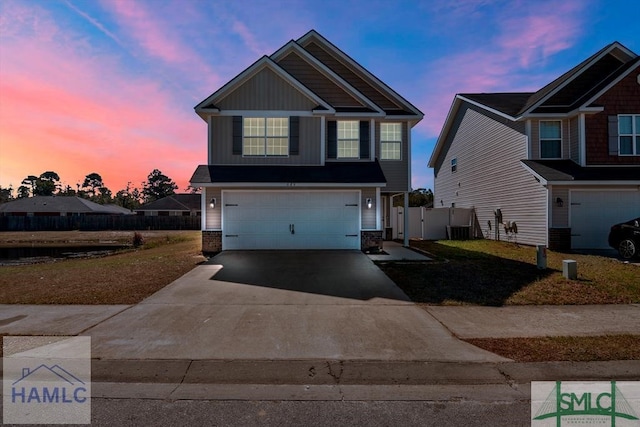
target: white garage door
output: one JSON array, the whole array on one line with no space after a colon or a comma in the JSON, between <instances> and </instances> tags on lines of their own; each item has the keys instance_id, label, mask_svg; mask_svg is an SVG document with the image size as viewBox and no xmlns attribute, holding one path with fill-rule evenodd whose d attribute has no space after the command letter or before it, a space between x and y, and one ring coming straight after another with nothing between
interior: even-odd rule
<instances>
[{"instance_id":1,"label":"white garage door","mask_svg":"<svg viewBox=\"0 0 640 427\"><path fill-rule=\"evenodd\" d=\"M258 192L224 191L222 197L223 207L223 248L227 250L250 249L360 249L359 192L355 191L266 191Z\"/></svg>"},{"instance_id":2,"label":"white garage door","mask_svg":"<svg viewBox=\"0 0 640 427\"><path fill-rule=\"evenodd\" d=\"M573 249L608 249L608 234L612 225L630 220L640 216L640 191L571 191L571 240Z\"/></svg>"}]
</instances>

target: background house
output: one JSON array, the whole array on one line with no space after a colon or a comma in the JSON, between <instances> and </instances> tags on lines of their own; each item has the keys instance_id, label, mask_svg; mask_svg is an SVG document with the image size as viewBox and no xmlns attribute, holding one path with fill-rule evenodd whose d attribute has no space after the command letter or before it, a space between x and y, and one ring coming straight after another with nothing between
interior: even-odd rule
<instances>
[{"instance_id":1,"label":"background house","mask_svg":"<svg viewBox=\"0 0 640 427\"><path fill-rule=\"evenodd\" d=\"M201 194L176 194L169 196L145 204L134 210L138 215L153 216L197 216L201 215Z\"/></svg>"},{"instance_id":2,"label":"background house","mask_svg":"<svg viewBox=\"0 0 640 427\"><path fill-rule=\"evenodd\" d=\"M62 216L85 215L117 215L132 214L131 210L115 205L101 205L80 197L56 196L38 196L34 197L21 198L0 205L0 214L4 216Z\"/></svg>"},{"instance_id":3,"label":"background house","mask_svg":"<svg viewBox=\"0 0 640 427\"><path fill-rule=\"evenodd\" d=\"M195 111L208 125L208 162L197 167L191 179L191 186L202 187L202 208L203 251L210 252L226 249L366 249L381 245L384 229L389 227L392 196L410 191L411 129L423 116L420 111L314 30L297 39L286 44L272 55L263 57L196 106Z\"/></svg>"},{"instance_id":4,"label":"background house","mask_svg":"<svg viewBox=\"0 0 640 427\"><path fill-rule=\"evenodd\" d=\"M611 225L640 216L640 57L619 43L614 42L593 55L535 93L496 93L460 94L456 96L429 162L435 173L435 206L475 208L484 237L496 238L496 227L504 234L500 222L517 223L519 243L543 244L556 249L577 249L608 248L607 237Z\"/></svg>"}]
</instances>

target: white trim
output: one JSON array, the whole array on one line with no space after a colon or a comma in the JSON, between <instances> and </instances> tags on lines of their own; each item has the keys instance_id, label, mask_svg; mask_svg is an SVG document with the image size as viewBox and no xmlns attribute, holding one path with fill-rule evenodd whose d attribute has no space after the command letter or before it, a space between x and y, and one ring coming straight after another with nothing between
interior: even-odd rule
<instances>
[{"instance_id":1,"label":"white trim","mask_svg":"<svg viewBox=\"0 0 640 427\"><path fill-rule=\"evenodd\" d=\"M404 160L406 156L403 156L403 139L402 141L403 126L406 122L402 121L395 121L390 120L379 122L380 129L379 148L380 146L379 157L379 162L399 162ZM382 141L382 124L400 124L400 141ZM399 159L382 158L382 143L398 143L400 147L399 151L400 157ZM407 122L407 139L409 138L411 130ZM408 152L410 152L409 142L407 141ZM410 170L409 175L410 177Z\"/></svg>"},{"instance_id":2,"label":"white trim","mask_svg":"<svg viewBox=\"0 0 640 427\"><path fill-rule=\"evenodd\" d=\"M382 230L382 215L381 196L381 192L380 187L376 187L376 227L378 230Z\"/></svg>"},{"instance_id":3,"label":"white trim","mask_svg":"<svg viewBox=\"0 0 640 427\"><path fill-rule=\"evenodd\" d=\"M582 166L586 166L586 117L585 113L581 113L578 117L579 117L579 164Z\"/></svg>"},{"instance_id":4,"label":"white trim","mask_svg":"<svg viewBox=\"0 0 640 427\"><path fill-rule=\"evenodd\" d=\"M621 113L617 115L617 123L618 129L617 133L618 151L618 157L622 157L626 158L631 157L636 157L640 156L640 152L637 151L637 144L636 142L637 138L640 138L640 129L637 129L636 123L636 119L640 119L640 114L628 113ZM632 133L628 134L620 135L620 120L621 116L627 116L631 117ZM621 137L631 137L632 151L635 153L627 154L621 154Z\"/></svg>"},{"instance_id":5,"label":"white trim","mask_svg":"<svg viewBox=\"0 0 640 427\"><path fill-rule=\"evenodd\" d=\"M284 110L224 110L218 116L239 116L264 117L271 118L275 117L292 116L298 116L311 117L318 116L308 111Z\"/></svg>"},{"instance_id":6,"label":"white trim","mask_svg":"<svg viewBox=\"0 0 640 427\"><path fill-rule=\"evenodd\" d=\"M636 186L634 187L640 186L640 180L628 180L626 181L549 181L549 183L554 185L575 186ZM637 191L637 188L632 188L628 191Z\"/></svg>"},{"instance_id":7,"label":"white trim","mask_svg":"<svg viewBox=\"0 0 640 427\"><path fill-rule=\"evenodd\" d=\"M601 90L592 97L582 104L584 105L588 105L592 103L618 83L625 78L640 66L640 61L623 73Z\"/></svg>"},{"instance_id":8,"label":"white trim","mask_svg":"<svg viewBox=\"0 0 640 427\"><path fill-rule=\"evenodd\" d=\"M302 46L304 42L314 36L318 40L326 47L338 56L345 62L353 67L371 80L381 88L388 92L387 94L381 92L378 88L373 85L370 85L383 96L391 95L393 99L404 107L408 107L408 110L412 111L422 119L423 113L392 89L351 58L313 29L306 34L295 41Z\"/></svg>"},{"instance_id":9,"label":"white trim","mask_svg":"<svg viewBox=\"0 0 640 427\"><path fill-rule=\"evenodd\" d=\"M351 92L350 95L354 97L367 106L381 114L385 114L383 109L382 109L370 99L367 97L313 56L294 41L292 40L270 56L275 62L282 56L294 51L304 60L311 65L314 66L323 74L335 84L347 92Z\"/></svg>"},{"instance_id":10,"label":"white trim","mask_svg":"<svg viewBox=\"0 0 640 427\"><path fill-rule=\"evenodd\" d=\"M524 168L536 178L540 183L542 185L546 187L548 184L547 180L523 162L520 162L520 165Z\"/></svg>"},{"instance_id":11,"label":"white trim","mask_svg":"<svg viewBox=\"0 0 640 427\"><path fill-rule=\"evenodd\" d=\"M202 189L201 198L201 231L207 230L206 229L206 222L207 194L207 189L206 187Z\"/></svg>"},{"instance_id":12,"label":"white trim","mask_svg":"<svg viewBox=\"0 0 640 427\"><path fill-rule=\"evenodd\" d=\"M525 135L527 139L527 157L528 159L532 159L532 142L531 129L532 131L531 125L531 121L532 120L528 119L525 122Z\"/></svg>"},{"instance_id":13,"label":"white trim","mask_svg":"<svg viewBox=\"0 0 640 427\"><path fill-rule=\"evenodd\" d=\"M483 109L499 116L507 119L513 121L517 121L519 117L514 117L500 111L487 106L483 104L460 95L456 95L456 98L460 99L473 105Z\"/></svg>"},{"instance_id":14,"label":"white trim","mask_svg":"<svg viewBox=\"0 0 640 427\"><path fill-rule=\"evenodd\" d=\"M558 160L563 159L564 152L563 147L564 142L563 133L563 120L555 119L551 120L538 120L538 144L539 148L538 157L539 159L550 160ZM542 145L543 139L541 135L541 124L544 122L560 122L560 145L561 151L559 157L542 157ZM556 140L551 138L545 138L545 140Z\"/></svg>"}]
</instances>

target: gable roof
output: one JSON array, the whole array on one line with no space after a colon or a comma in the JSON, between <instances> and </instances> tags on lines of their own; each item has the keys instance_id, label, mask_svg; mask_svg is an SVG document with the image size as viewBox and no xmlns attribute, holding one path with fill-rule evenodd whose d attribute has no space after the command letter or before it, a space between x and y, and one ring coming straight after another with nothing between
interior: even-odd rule
<instances>
[{"instance_id":1,"label":"gable roof","mask_svg":"<svg viewBox=\"0 0 640 427\"><path fill-rule=\"evenodd\" d=\"M636 167L596 166L598 167L583 167L570 160L521 160L522 164L539 179L540 179L545 186L549 181L551 183L594 184L594 182L602 182L610 185L615 181L630 184L636 183L640 185L640 166Z\"/></svg>"},{"instance_id":2,"label":"gable roof","mask_svg":"<svg viewBox=\"0 0 640 427\"><path fill-rule=\"evenodd\" d=\"M0 204L0 212L5 213L49 213L56 212L63 213L119 214L126 213L121 211L117 211L110 207L105 205L101 205L79 197L59 196L37 196L33 197L23 198Z\"/></svg>"},{"instance_id":3,"label":"gable roof","mask_svg":"<svg viewBox=\"0 0 640 427\"><path fill-rule=\"evenodd\" d=\"M332 115L337 113L352 114L383 115L413 119L415 124L422 119L423 113L404 98L327 40L313 29L299 39L290 41L270 56L264 56L193 108L205 121L208 115L221 113L217 103L265 67L270 69L318 105L312 112ZM286 70L287 66L281 66L277 63L292 52L296 54L338 90L358 101L362 105L332 105L318 89L314 90L303 83L304 78L297 78ZM323 58L309 48L312 44L315 49L321 49L324 53Z\"/></svg>"},{"instance_id":4,"label":"gable roof","mask_svg":"<svg viewBox=\"0 0 640 427\"><path fill-rule=\"evenodd\" d=\"M138 211L184 211L201 210L201 194L183 193L179 193L156 200L145 204L136 209Z\"/></svg>"}]
</instances>

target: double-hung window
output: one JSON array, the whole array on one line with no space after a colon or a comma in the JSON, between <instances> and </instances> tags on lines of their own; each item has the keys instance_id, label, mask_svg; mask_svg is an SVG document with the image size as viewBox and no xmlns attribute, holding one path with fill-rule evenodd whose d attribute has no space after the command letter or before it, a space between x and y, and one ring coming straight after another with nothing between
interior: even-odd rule
<instances>
[{"instance_id":1,"label":"double-hung window","mask_svg":"<svg viewBox=\"0 0 640 427\"><path fill-rule=\"evenodd\" d=\"M359 129L359 121L337 121L337 158L359 158L360 155L359 150L360 146Z\"/></svg>"},{"instance_id":2,"label":"double-hung window","mask_svg":"<svg viewBox=\"0 0 640 427\"><path fill-rule=\"evenodd\" d=\"M380 123L380 140L381 144L380 155L381 160L401 160L402 128L401 123Z\"/></svg>"},{"instance_id":3,"label":"double-hung window","mask_svg":"<svg viewBox=\"0 0 640 427\"><path fill-rule=\"evenodd\" d=\"M640 115L619 115L618 118L619 142L619 155L640 155Z\"/></svg>"},{"instance_id":4,"label":"double-hung window","mask_svg":"<svg viewBox=\"0 0 640 427\"><path fill-rule=\"evenodd\" d=\"M289 153L289 118L261 118L243 117L243 143L242 152L244 156L287 156Z\"/></svg>"},{"instance_id":5,"label":"double-hung window","mask_svg":"<svg viewBox=\"0 0 640 427\"><path fill-rule=\"evenodd\" d=\"M562 152L561 121L557 120L552 121L540 121L540 158L562 158Z\"/></svg>"}]
</instances>

